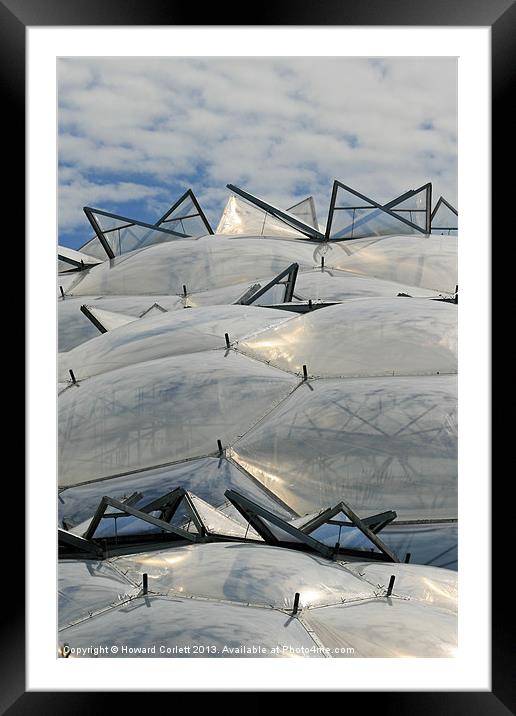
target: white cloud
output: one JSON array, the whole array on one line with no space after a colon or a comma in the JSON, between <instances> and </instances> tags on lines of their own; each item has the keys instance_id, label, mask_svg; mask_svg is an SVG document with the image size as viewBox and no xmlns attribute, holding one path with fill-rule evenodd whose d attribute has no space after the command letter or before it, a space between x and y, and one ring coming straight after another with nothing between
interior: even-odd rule
<instances>
[{"instance_id":1,"label":"white cloud","mask_svg":"<svg viewBox=\"0 0 516 716\"><path fill-rule=\"evenodd\" d=\"M435 195L444 194L453 204L456 200L457 104L456 58L391 58L380 60L353 58L80 58L59 60L60 180L60 226L65 232L83 223L82 205L90 203L112 208L134 199L145 200L154 210L175 199L170 191L191 185L204 203L213 223L217 221L228 194L224 184L230 182L257 193L279 205L289 205L311 192L315 197L322 220L326 213L333 178L337 178L380 200L387 200L408 189L433 180Z\"/></svg>"}]
</instances>

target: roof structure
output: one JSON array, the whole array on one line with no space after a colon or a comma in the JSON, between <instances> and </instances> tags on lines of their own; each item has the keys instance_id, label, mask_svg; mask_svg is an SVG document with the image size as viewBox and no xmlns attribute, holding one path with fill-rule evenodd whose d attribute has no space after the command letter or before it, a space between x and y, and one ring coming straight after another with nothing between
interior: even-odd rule
<instances>
[{"instance_id":1,"label":"roof structure","mask_svg":"<svg viewBox=\"0 0 516 716\"><path fill-rule=\"evenodd\" d=\"M146 642L166 643L170 651L146 656L451 656L456 646L457 568L457 260L456 211L442 197L431 212L431 183L382 204L335 180L326 227L320 227L312 196L283 209L235 186L214 234L194 193L188 189L154 225L85 207L96 236L77 252L59 248L58 301L59 335L58 384L59 432L59 646L62 657L85 645L111 643L122 630L125 643L136 649ZM214 651L200 654L199 646L210 643Z\"/></svg>"}]
</instances>

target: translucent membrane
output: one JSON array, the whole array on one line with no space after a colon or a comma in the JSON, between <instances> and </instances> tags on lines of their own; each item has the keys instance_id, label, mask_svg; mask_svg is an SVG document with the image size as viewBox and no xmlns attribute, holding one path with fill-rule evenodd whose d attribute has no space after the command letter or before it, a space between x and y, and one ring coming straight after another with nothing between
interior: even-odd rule
<instances>
[{"instance_id":1,"label":"translucent membrane","mask_svg":"<svg viewBox=\"0 0 516 716\"><path fill-rule=\"evenodd\" d=\"M152 295L134 296L104 296L97 294L75 298L70 295L58 301L57 311L58 315L58 343L60 352L68 351L85 342L100 335L99 331L91 321L79 310L83 304L96 307L100 309L131 315L136 319L156 301L169 311L183 308L183 304L179 296L156 296Z\"/></svg>"},{"instance_id":2,"label":"translucent membrane","mask_svg":"<svg viewBox=\"0 0 516 716\"><path fill-rule=\"evenodd\" d=\"M107 613L59 632L59 642L61 649L65 643L70 647L108 647L97 656L104 657L126 657L143 656L169 658L173 656L188 658L239 658L250 656L255 658L288 657L292 655L289 650L307 650L306 657L317 656L309 650L315 645L307 630L295 619L287 619L285 614L269 609L248 607L224 603L198 601L175 596L171 598L147 596L135 600L129 605L113 609ZM156 645L155 653L129 653L121 648L114 655L109 647L122 641L126 648L141 648L143 644ZM240 651L247 646L252 653ZM78 656L93 656L86 653Z\"/></svg>"},{"instance_id":3,"label":"translucent membrane","mask_svg":"<svg viewBox=\"0 0 516 716\"><path fill-rule=\"evenodd\" d=\"M292 390L297 380L287 374L231 352L211 352L160 359L118 369L86 380L73 390L63 391L59 401L59 485L65 486L125 472L216 452L218 439L225 446L242 434Z\"/></svg>"},{"instance_id":4,"label":"translucent membrane","mask_svg":"<svg viewBox=\"0 0 516 716\"><path fill-rule=\"evenodd\" d=\"M303 314L287 322L262 331L238 342L238 350L285 370L300 373L304 363L310 375L328 377L345 377L395 375L420 375L442 373L453 373L457 371L457 312L455 306L442 302L398 297L394 298L374 298L350 300L324 309Z\"/></svg>"},{"instance_id":5,"label":"translucent membrane","mask_svg":"<svg viewBox=\"0 0 516 716\"><path fill-rule=\"evenodd\" d=\"M187 239L158 245L120 257L90 269L73 289L73 295L143 295L163 295L182 294L185 285L188 293L223 287L275 276L292 263L297 262L301 268L312 268L314 264L314 246L308 242L287 242L266 238L244 238L240 239L209 236L195 240Z\"/></svg>"},{"instance_id":6,"label":"translucent membrane","mask_svg":"<svg viewBox=\"0 0 516 716\"><path fill-rule=\"evenodd\" d=\"M339 603L343 600L370 598L374 596L374 587L341 564L322 559L318 556L264 545L221 543L189 546L119 558L115 562L133 581L140 582L143 571L149 573L149 581L157 591L179 593L253 604L267 605L285 609L292 609L295 593L300 592L300 605L305 607Z\"/></svg>"},{"instance_id":7,"label":"translucent membrane","mask_svg":"<svg viewBox=\"0 0 516 716\"><path fill-rule=\"evenodd\" d=\"M336 268L394 282L400 282L408 286L425 288L450 293L454 293L457 282L457 239L453 237L432 235L431 236L391 236L374 239L368 238L340 243L332 243L326 249L325 268ZM97 267L93 271L99 271L102 267Z\"/></svg>"},{"instance_id":8,"label":"translucent membrane","mask_svg":"<svg viewBox=\"0 0 516 716\"><path fill-rule=\"evenodd\" d=\"M226 332L232 342L256 330L262 330L291 318L286 312L248 306L230 305L168 312L151 315L146 314L143 318L133 318L131 322L97 337L60 356L58 374L62 380L69 380L69 371L71 367L78 379L100 374L117 368L167 356L179 355L220 348L224 349L226 345L225 336ZM97 310L96 316L101 320L103 312Z\"/></svg>"},{"instance_id":9,"label":"translucent membrane","mask_svg":"<svg viewBox=\"0 0 516 716\"><path fill-rule=\"evenodd\" d=\"M400 519L457 518L457 388L455 376L432 376L310 381L302 385L272 413L234 445L233 457L267 487L301 514L344 501L361 516L394 509Z\"/></svg>"}]
</instances>

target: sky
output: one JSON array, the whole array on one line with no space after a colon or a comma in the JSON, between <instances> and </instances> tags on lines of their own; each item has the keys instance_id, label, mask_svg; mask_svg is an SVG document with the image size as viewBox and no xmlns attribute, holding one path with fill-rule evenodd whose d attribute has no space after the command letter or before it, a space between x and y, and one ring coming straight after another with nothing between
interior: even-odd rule
<instances>
[{"instance_id":1,"label":"sky","mask_svg":"<svg viewBox=\"0 0 516 716\"><path fill-rule=\"evenodd\" d=\"M193 189L214 229L230 194L225 184L232 183L284 209L309 195L314 196L319 220L325 223L334 178L381 203L429 181L433 182L433 205L441 194L455 206L457 201L457 58L238 57L220 58L91 58L58 59L59 244L77 249L94 234L82 209L87 205L154 224L187 188Z\"/></svg>"}]
</instances>

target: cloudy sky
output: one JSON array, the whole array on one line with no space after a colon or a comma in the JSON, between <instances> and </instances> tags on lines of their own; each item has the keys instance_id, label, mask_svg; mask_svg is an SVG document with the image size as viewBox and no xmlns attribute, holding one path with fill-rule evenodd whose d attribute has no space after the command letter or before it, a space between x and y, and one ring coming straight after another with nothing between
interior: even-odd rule
<instances>
[{"instance_id":1,"label":"cloudy sky","mask_svg":"<svg viewBox=\"0 0 516 716\"><path fill-rule=\"evenodd\" d=\"M319 219L325 222L334 177L382 203L432 180L435 201L442 194L455 205L457 197L457 64L455 58L114 58L71 58L58 61L59 105L59 242L77 248L93 234L81 207L86 205L154 223L186 188L192 187L215 228L229 194L225 184L233 183L285 209L311 193L315 198Z\"/></svg>"}]
</instances>

